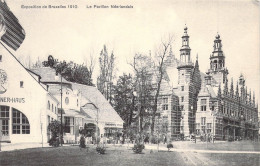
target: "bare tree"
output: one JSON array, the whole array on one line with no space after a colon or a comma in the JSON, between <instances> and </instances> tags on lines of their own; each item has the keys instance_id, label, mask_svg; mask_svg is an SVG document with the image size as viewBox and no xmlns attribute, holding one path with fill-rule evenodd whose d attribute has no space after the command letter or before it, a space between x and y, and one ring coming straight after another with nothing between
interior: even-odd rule
<instances>
[{"instance_id":1,"label":"bare tree","mask_svg":"<svg viewBox=\"0 0 260 166\"><path fill-rule=\"evenodd\" d=\"M93 53L90 53L89 57L87 58L85 58L85 62L89 72L91 79L92 77L95 66L96 62L95 55L94 57Z\"/></svg>"},{"instance_id":2,"label":"bare tree","mask_svg":"<svg viewBox=\"0 0 260 166\"><path fill-rule=\"evenodd\" d=\"M155 118L157 110L157 106L159 94L160 94L161 86L162 81L166 73L166 66L167 68L166 59L168 58L166 58L169 52L170 48L173 38L171 35L169 35L167 40L164 41L162 40L155 54L155 59L154 63L156 71L155 72L156 79L156 83L154 88L156 92L155 93L153 105L152 110L152 116L151 131L152 136L154 132Z\"/></svg>"}]
</instances>

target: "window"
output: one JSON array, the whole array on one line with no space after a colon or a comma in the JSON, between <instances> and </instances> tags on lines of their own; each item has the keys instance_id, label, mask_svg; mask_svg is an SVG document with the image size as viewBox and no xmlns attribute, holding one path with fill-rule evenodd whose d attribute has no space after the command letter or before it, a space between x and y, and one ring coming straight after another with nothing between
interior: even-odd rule
<instances>
[{"instance_id":1,"label":"window","mask_svg":"<svg viewBox=\"0 0 260 166\"><path fill-rule=\"evenodd\" d=\"M2 55L0 55L0 62L2 62Z\"/></svg>"},{"instance_id":2,"label":"window","mask_svg":"<svg viewBox=\"0 0 260 166\"><path fill-rule=\"evenodd\" d=\"M205 125L206 121L206 117L201 117L201 125Z\"/></svg>"},{"instance_id":3,"label":"window","mask_svg":"<svg viewBox=\"0 0 260 166\"><path fill-rule=\"evenodd\" d=\"M29 122L27 118L24 114L17 110L13 108L13 113L12 111L13 119L12 117L13 121L13 134L30 134L30 126Z\"/></svg>"},{"instance_id":4,"label":"window","mask_svg":"<svg viewBox=\"0 0 260 166\"><path fill-rule=\"evenodd\" d=\"M4 136L8 136L9 134L9 107L7 106L0 106L0 117L2 120L2 135Z\"/></svg>"},{"instance_id":5,"label":"window","mask_svg":"<svg viewBox=\"0 0 260 166\"><path fill-rule=\"evenodd\" d=\"M50 109L50 101L48 101L47 108L49 111Z\"/></svg>"},{"instance_id":6,"label":"window","mask_svg":"<svg viewBox=\"0 0 260 166\"><path fill-rule=\"evenodd\" d=\"M69 102L69 98L67 96L65 99L65 102L68 106Z\"/></svg>"},{"instance_id":7,"label":"window","mask_svg":"<svg viewBox=\"0 0 260 166\"><path fill-rule=\"evenodd\" d=\"M205 133L206 129L205 131L205 126L203 126L201 127L202 133Z\"/></svg>"},{"instance_id":8,"label":"window","mask_svg":"<svg viewBox=\"0 0 260 166\"><path fill-rule=\"evenodd\" d=\"M184 96L182 96L181 99L182 102L184 102Z\"/></svg>"},{"instance_id":9,"label":"window","mask_svg":"<svg viewBox=\"0 0 260 166\"><path fill-rule=\"evenodd\" d=\"M211 129L211 123L207 123L207 129Z\"/></svg>"},{"instance_id":10,"label":"window","mask_svg":"<svg viewBox=\"0 0 260 166\"><path fill-rule=\"evenodd\" d=\"M20 81L20 88L23 88L24 86L24 82L22 81Z\"/></svg>"},{"instance_id":11,"label":"window","mask_svg":"<svg viewBox=\"0 0 260 166\"><path fill-rule=\"evenodd\" d=\"M162 107L163 110L168 110L168 104L164 104Z\"/></svg>"},{"instance_id":12,"label":"window","mask_svg":"<svg viewBox=\"0 0 260 166\"><path fill-rule=\"evenodd\" d=\"M206 106L207 100L205 99L201 99L201 111L206 111Z\"/></svg>"},{"instance_id":13,"label":"window","mask_svg":"<svg viewBox=\"0 0 260 166\"><path fill-rule=\"evenodd\" d=\"M57 114L57 109L55 105L55 114Z\"/></svg>"},{"instance_id":14,"label":"window","mask_svg":"<svg viewBox=\"0 0 260 166\"><path fill-rule=\"evenodd\" d=\"M180 111L183 111L184 110L184 106L182 104L180 107Z\"/></svg>"},{"instance_id":15,"label":"window","mask_svg":"<svg viewBox=\"0 0 260 166\"><path fill-rule=\"evenodd\" d=\"M168 110L168 98L163 98L162 101L163 104L162 107L163 110Z\"/></svg>"},{"instance_id":16,"label":"window","mask_svg":"<svg viewBox=\"0 0 260 166\"><path fill-rule=\"evenodd\" d=\"M200 123L196 123L196 129L200 129Z\"/></svg>"},{"instance_id":17,"label":"window","mask_svg":"<svg viewBox=\"0 0 260 166\"><path fill-rule=\"evenodd\" d=\"M64 132L67 133L74 134L74 118L72 117L65 117L65 125Z\"/></svg>"},{"instance_id":18,"label":"window","mask_svg":"<svg viewBox=\"0 0 260 166\"><path fill-rule=\"evenodd\" d=\"M184 86L181 86L181 91L184 91Z\"/></svg>"},{"instance_id":19,"label":"window","mask_svg":"<svg viewBox=\"0 0 260 166\"><path fill-rule=\"evenodd\" d=\"M163 98L163 102L164 104L168 103L168 98Z\"/></svg>"}]
</instances>

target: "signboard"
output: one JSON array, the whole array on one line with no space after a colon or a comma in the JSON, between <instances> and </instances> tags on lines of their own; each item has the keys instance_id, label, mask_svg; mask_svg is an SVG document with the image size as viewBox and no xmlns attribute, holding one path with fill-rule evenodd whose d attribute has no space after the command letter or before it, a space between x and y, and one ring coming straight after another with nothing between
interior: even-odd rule
<instances>
[{"instance_id":1,"label":"signboard","mask_svg":"<svg viewBox=\"0 0 260 166\"><path fill-rule=\"evenodd\" d=\"M123 124L107 123L109 122L105 123L105 127L110 128L108 127L113 128L123 128Z\"/></svg>"}]
</instances>

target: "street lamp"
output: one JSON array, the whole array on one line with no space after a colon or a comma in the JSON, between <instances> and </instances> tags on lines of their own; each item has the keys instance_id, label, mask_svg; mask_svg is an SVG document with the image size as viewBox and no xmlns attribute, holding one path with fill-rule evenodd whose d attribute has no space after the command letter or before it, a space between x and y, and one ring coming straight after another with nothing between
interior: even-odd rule
<instances>
[{"instance_id":1,"label":"street lamp","mask_svg":"<svg viewBox=\"0 0 260 166\"><path fill-rule=\"evenodd\" d=\"M61 133L60 142L62 147L63 141L63 125L62 127L63 123L62 125L63 117L63 109L62 105L63 101L62 102L63 97L63 93L62 84L63 83L62 80L62 71L60 74L60 85L61 91L60 89L61 103L61 113L60 111L61 119L61 128L60 135ZM55 80L58 80L59 78L57 74L55 77Z\"/></svg>"},{"instance_id":2,"label":"street lamp","mask_svg":"<svg viewBox=\"0 0 260 166\"><path fill-rule=\"evenodd\" d=\"M195 133L194 132L194 126L195 120L193 112L193 106L189 107L191 108L192 115L192 119L191 130L191 134Z\"/></svg>"},{"instance_id":3,"label":"street lamp","mask_svg":"<svg viewBox=\"0 0 260 166\"><path fill-rule=\"evenodd\" d=\"M253 133L252 120L252 119L251 117L250 122L251 132L250 137L252 137Z\"/></svg>"},{"instance_id":4,"label":"street lamp","mask_svg":"<svg viewBox=\"0 0 260 166\"><path fill-rule=\"evenodd\" d=\"M231 115L234 121L233 128L234 128L233 131L233 137L235 142L235 117L233 112Z\"/></svg>"}]
</instances>

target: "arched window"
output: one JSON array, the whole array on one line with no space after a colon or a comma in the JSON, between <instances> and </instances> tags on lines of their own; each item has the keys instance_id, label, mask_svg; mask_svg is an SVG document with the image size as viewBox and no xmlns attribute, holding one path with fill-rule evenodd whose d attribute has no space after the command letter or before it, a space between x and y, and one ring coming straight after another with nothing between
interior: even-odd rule
<instances>
[{"instance_id":1,"label":"arched window","mask_svg":"<svg viewBox=\"0 0 260 166\"><path fill-rule=\"evenodd\" d=\"M12 130L13 134L30 134L30 125L28 119L23 113L18 110L14 108L12 110L12 121L13 119L12 126Z\"/></svg>"},{"instance_id":2,"label":"arched window","mask_svg":"<svg viewBox=\"0 0 260 166\"><path fill-rule=\"evenodd\" d=\"M48 101L47 108L49 111L50 109L50 101Z\"/></svg>"}]
</instances>

